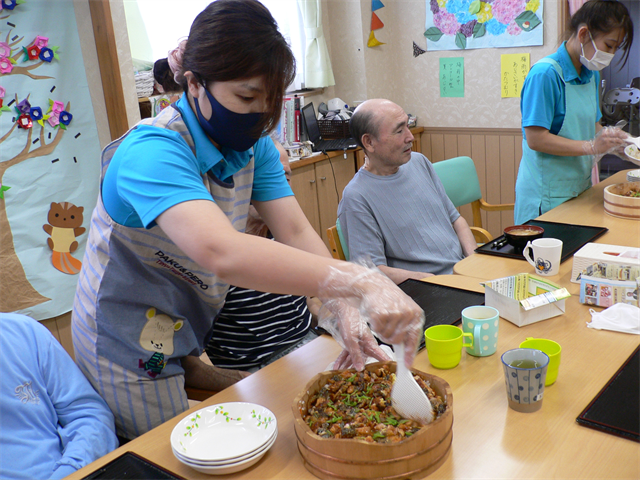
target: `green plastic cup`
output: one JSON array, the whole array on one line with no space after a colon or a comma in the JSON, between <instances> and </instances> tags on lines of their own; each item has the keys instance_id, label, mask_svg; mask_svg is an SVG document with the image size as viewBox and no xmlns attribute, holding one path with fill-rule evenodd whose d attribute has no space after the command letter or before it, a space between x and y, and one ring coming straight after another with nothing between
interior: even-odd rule
<instances>
[{"instance_id":1,"label":"green plastic cup","mask_svg":"<svg viewBox=\"0 0 640 480\"><path fill-rule=\"evenodd\" d=\"M450 325L439 325L428 328L425 332L425 341L429 360L432 366L441 369L450 369L456 367L460 362L463 347L473 347L473 334L469 333L465 333L458 327ZM466 344L463 341L464 336L470 339L470 343Z\"/></svg>"},{"instance_id":2,"label":"green plastic cup","mask_svg":"<svg viewBox=\"0 0 640 480\"><path fill-rule=\"evenodd\" d=\"M546 339L540 339L528 337L527 339L520 344L520 348L527 348L539 350L545 353L549 357L549 361L545 385L546 386L552 385L557 379L561 357L561 346L557 342Z\"/></svg>"}]
</instances>

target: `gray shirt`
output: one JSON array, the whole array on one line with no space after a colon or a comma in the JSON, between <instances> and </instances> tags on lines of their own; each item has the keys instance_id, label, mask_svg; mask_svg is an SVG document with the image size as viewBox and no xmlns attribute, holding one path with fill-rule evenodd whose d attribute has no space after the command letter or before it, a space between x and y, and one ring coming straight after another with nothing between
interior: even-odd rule
<instances>
[{"instance_id":1,"label":"gray shirt","mask_svg":"<svg viewBox=\"0 0 640 480\"><path fill-rule=\"evenodd\" d=\"M380 265L435 274L450 274L453 270L453 265L464 258L461 245L452 224L460 215L448 197L430 162L424 155L413 152L408 163L399 167L398 173L387 176L374 175L362 167L345 189L338 210L338 219L349 249L350 261L369 257L376 266Z\"/></svg>"}]
</instances>

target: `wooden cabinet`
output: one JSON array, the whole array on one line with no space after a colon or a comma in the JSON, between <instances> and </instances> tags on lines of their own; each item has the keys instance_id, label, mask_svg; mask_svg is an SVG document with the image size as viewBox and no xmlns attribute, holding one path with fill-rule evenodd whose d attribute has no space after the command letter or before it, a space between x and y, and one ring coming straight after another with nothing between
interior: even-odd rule
<instances>
[{"instance_id":1,"label":"wooden cabinet","mask_svg":"<svg viewBox=\"0 0 640 480\"><path fill-rule=\"evenodd\" d=\"M342 153L323 156L321 160L298 166L292 164L291 186L297 200L312 226L328 246L327 228L335 225L337 217L337 209L344 189L356 172L354 151L348 151L345 159Z\"/></svg>"}]
</instances>

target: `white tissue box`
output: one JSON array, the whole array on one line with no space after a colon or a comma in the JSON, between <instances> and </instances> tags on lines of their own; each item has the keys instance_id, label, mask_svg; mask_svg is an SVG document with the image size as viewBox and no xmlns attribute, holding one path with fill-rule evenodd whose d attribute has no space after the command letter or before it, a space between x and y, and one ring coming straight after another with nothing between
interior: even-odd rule
<instances>
[{"instance_id":1,"label":"white tissue box","mask_svg":"<svg viewBox=\"0 0 640 480\"><path fill-rule=\"evenodd\" d=\"M583 275L600 278L606 278L614 280L624 281L635 280L640 274L640 249L623 246L591 243L587 243L573 255L573 266L571 278L571 282L576 283L581 283L579 276Z\"/></svg>"},{"instance_id":2,"label":"white tissue box","mask_svg":"<svg viewBox=\"0 0 640 480\"><path fill-rule=\"evenodd\" d=\"M560 315L565 312L565 301L570 295L567 290L543 278L525 273L494 280L482 283L485 287L485 305L497 308L500 316L520 327Z\"/></svg>"}]
</instances>

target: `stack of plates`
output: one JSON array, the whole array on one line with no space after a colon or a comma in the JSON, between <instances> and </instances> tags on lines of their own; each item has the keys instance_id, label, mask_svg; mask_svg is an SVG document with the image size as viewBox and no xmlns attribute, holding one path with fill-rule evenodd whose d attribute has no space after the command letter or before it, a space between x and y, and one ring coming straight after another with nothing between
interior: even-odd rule
<instances>
[{"instance_id":1,"label":"stack of plates","mask_svg":"<svg viewBox=\"0 0 640 480\"><path fill-rule=\"evenodd\" d=\"M640 181L640 169L636 169L638 170L632 170L628 172L627 173L627 181L630 182L636 182Z\"/></svg>"},{"instance_id":2,"label":"stack of plates","mask_svg":"<svg viewBox=\"0 0 640 480\"><path fill-rule=\"evenodd\" d=\"M178 460L188 466L201 472L214 475L230 474L246 469L258 462L274 443L277 436L277 423L275 415L265 407L256 404L239 402L231 402L206 407L183 418L173 429L170 440L173 452Z\"/></svg>"}]
</instances>

